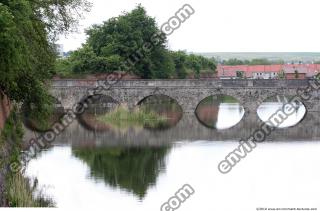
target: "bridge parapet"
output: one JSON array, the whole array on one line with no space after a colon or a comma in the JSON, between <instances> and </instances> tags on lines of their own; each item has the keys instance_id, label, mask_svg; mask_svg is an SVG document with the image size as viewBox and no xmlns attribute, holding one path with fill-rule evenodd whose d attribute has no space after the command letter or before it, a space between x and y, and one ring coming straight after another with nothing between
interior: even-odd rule
<instances>
[{"instance_id":1,"label":"bridge parapet","mask_svg":"<svg viewBox=\"0 0 320 211\"><path fill-rule=\"evenodd\" d=\"M287 80L265 79L254 80L252 79L180 79L163 79L159 80L120 80L111 86L118 87L138 87L142 86L149 87L213 87L217 88L222 87L264 87L269 88L284 87L296 87L307 86L311 80ZM107 84L108 86L108 81L98 80L85 80L68 79L64 80L52 80L52 87L95 87L99 85Z\"/></svg>"}]
</instances>

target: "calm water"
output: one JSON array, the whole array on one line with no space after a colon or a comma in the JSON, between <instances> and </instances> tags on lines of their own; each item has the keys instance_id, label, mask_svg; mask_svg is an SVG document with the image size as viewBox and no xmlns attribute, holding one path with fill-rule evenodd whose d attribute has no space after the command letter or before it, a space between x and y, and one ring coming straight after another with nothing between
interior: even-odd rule
<instances>
[{"instance_id":1,"label":"calm water","mask_svg":"<svg viewBox=\"0 0 320 211\"><path fill-rule=\"evenodd\" d=\"M193 211L197 210L210 211L214 210L225 211L235 210L240 211L254 210L258 207L320 207L320 202L318 198L320 194L320 141L320 133L315 126L313 130L309 125L316 125L318 114L308 114L301 124L285 129L276 130L269 141L260 144L228 174L224 175L219 172L217 167L219 162L229 153L237 147L240 138L245 138L258 125L254 119L249 121L242 119L244 112L242 105L228 101L216 102L211 101L204 103L203 107L198 107L196 114L180 115L176 106L169 106L171 127L159 130L151 130L147 128L132 128L120 131L109 127L105 128L93 121L91 116L75 122L62 134L56 140L53 147L43 152L29 163L26 173L32 177L37 177L39 184L47 195L51 196L58 206L64 208L105 208L109 210L143 210L147 211L160 209L161 204L167 201L183 185L188 183L195 189L195 193L178 210ZM258 111L259 118L263 119L279 107L279 104L268 103L261 106ZM305 108L300 107L295 114L281 126L291 126L299 122L304 116ZM35 134L28 130L26 138L31 137Z\"/></svg>"}]
</instances>

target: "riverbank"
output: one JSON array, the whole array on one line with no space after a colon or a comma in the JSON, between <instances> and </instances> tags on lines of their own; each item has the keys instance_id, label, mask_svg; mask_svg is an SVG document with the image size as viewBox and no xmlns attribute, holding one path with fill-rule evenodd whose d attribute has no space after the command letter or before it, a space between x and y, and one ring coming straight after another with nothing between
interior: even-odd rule
<instances>
[{"instance_id":1,"label":"riverbank","mask_svg":"<svg viewBox=\"0 0 320 211\"><path fill-rule=\"evenodd\" d=\"M21 120L19 116L15 110L13 110L6 121L0 135L0 156L1 160L0 167L0 207L52 207L54 204L51 199L47 198L40 192L36 192L37 186L37 180L35 179L32 185L30 179L26 177L22 172L11 172L9 167L12 162L17 160L22 149L22 144L23 130Z\"/></svg>"}]
</instances>

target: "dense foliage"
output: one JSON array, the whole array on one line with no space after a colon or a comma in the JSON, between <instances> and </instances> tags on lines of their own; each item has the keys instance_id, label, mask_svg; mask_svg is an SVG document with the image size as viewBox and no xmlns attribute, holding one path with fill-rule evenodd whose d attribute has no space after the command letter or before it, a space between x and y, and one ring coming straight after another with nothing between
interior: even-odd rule
<instances>
[{"instance_id":1,"label":"dense foliage","mask_svg":"<svg viewBox=\"0 0 320 211\"><path fill-rule=\"evenodd\" d=\"M215 66L214 61L201 56L188 55L184 52L170 52L166 47L167 39L157 26L155 19L147 15L145 9L140 5L132 11L110 19L101 25L94 25L86 31L88 38L86 43L79 49L71 53L67 59L58 59L56 66L56 74L68 77L73 74L108 73L116 71L123 71L132 73L143 78L173 78L171 77L185 78L187 74L187 69L192 70L198 75L200 71L204 69L215 70ZM124 68L124 63L129 68Z\"/></svg>"},{"instance_id":2,"label":"dense foliage","mask_svg":"<svg viewBox=\"0 0 320 211\"><path fill-rule=\"evenodd\" d=\"M45 1L39 0L0 0L0 90L6 94L12 100L23 103L30 112L38 115L46 112L47 106L51 101L44 86L45 80L51 77L56 56L54 42L57 34L65 32L72 29L78 17L77 13L83 7L89 6L85 0L49 0Z\"/></svg>"}]
</instances>

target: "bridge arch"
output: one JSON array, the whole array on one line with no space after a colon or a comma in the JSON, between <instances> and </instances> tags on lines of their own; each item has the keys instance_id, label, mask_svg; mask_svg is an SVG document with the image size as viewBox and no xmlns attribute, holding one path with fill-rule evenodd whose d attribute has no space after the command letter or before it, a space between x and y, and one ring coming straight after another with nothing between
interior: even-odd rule
<instances>
[{"instance_id":1,"label":"bridge arch","mask_svg":"<svg viewBox=\"0 0 320 211\"><path fill-rule=\"evenodd\" d=\"M83 126L86 129L91 131L100 132L110 131L113 128L109 125L101 122L97 120L97 116L100 115L104 114L113 110L117 107L120 103L111 96L109 95L103 94L99 94L94 96L90 96L86 95L79 101L87 103L87 107L78 117L79 124Z\"/></svg>"},{"instance_id":2,"label":"bridge arch","mask_svg":"<svg viewBox=\"0 0 320 211\"><path fill-rule=\"evenodd\" d=\"M181 108L182 112L188 112L190 109L190 105L186 104L186 101L183 96L179 96L179 94L177 93L172 92L164 90L160 90L156 92L155 91L149 92L147 92L147 91L142 94L135 97L134 98L131 102L131 105L129 102L130 107L133 107L131 108L138 106L145 100L150 97L155 96L161 96L166 97L174 102ZM193 102L194 100L193 98L189 103L193 105L193 104L197 104ZM129 101L130 103L130 100Z\"/></svg>"},{"instance_id":3,"label":"bridge arch","mask_svg":"<svg viewBox=\"0 0 320 211\"><path fill-rule=\"evenodd\" d=\"M257 114L260 120L266 122L272 117L273 121L283 121L279 127L275 127L278 129L294 127L300 124L304 119L307 116L308 110L305 104L302 100L298 98L299 107L295 108L295 112L290 115L288 115L284 112L280 112L283 108L283 104L292 102L295 104L297 103L294 98L297 96L293 95L290 95L276 94L265 98L265 99L259 106L257 109Z\"/></svg>"},{"instance_id":4,"label":"bridge arch","mask_svg":"<svg viewBox=\"0 0 320 211\"><path fill-rule=\"evenodd\" d=\"M168 129L173 127L176 126L183 116L183 109L177 100L174 98L164 94L163 94L158 93L146 96L139 101L136 106L137 106L141 107L147 111L151 111L156 113L166 119L164 124L165 125L160 128L162 129Z\"/></svg>"},{"instance_id":5,"label":"bridge arch","mask_svg":"<svg viewBox=\"0 0 320 211\"><path fill-rule=\"evenodd\" d=\"M165 97L170 99L174 101L181 107L179 103L174 97L167 95L168 94L154 93L156 94L151 94L144 96L143 96L139 98L137 103L135 104L138 106L146 100L151 97L157 97L157 96L161 97Z\"/></svg>"},{"instance_id":6,"label":"bridge arch","mask_svg":"<svg viewBox=\"0 0 320 211\"><path fill-rule=\"evenodd\" d=\"M273 117L279 120L277 121L284 121L283 122L279 127L275 127L278 129L283 129L288 128L295 127L303 122L309 111L308 107L306 105L307 101L303 101L302 99L298 98L299 106L292 115L287 115L283 112L277 112L282 109L282 106L286 103L295 102L293 98L297 97L296 92L296 90L286 90L285 92L275 93L269 94L271 95L266 96L257 109L257 116L259 117L260 121L262 121L266 122L270 117L275 116ZM285 118L285 120L282 119Z\"/></svg>"},{"instance_id":7,"label":"bridge arch","mask_svg":"<svg viewBox=\"0 0 320 211\"><path fill-rule=\"evenodd\" d=\"M245 110L237 98L229 95L223 94L213 94L215 95L210 95L202 99L198 104L195 111L195 115L198 121L203 125L207 127L220 130L223 129L228 129L233 127L239 124L242 120L244 116ZM232 121L228 118L231 114L234 119ZM227 104L221 104L225 102Z\"/></svg>"}]
</instances>

